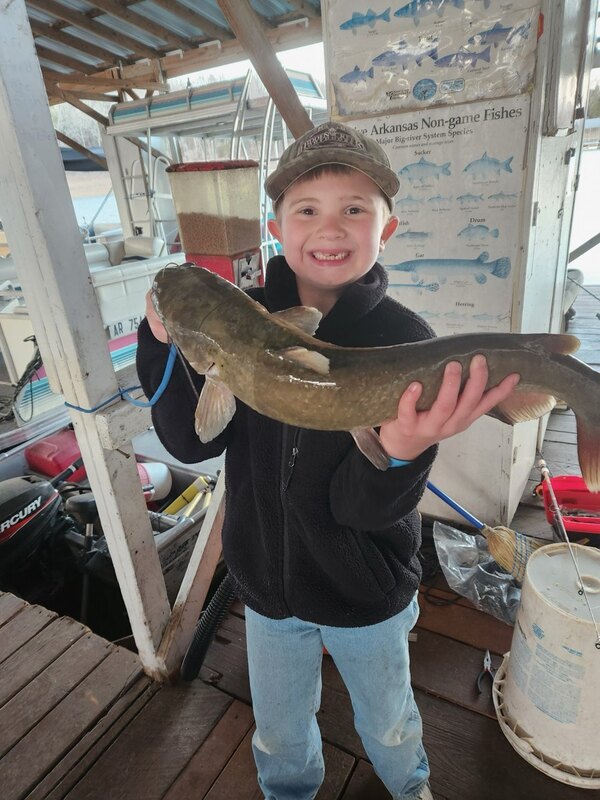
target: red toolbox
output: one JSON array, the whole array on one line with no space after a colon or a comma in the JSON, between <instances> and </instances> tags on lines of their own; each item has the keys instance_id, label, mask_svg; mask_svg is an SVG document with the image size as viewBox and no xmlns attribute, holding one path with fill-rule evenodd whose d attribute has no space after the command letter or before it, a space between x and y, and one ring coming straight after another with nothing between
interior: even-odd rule
<instances>
[{"instance_id":1,"label":"red toolbox","mask_svg":"<svg viewBox=\"0 0 600 800\"><path fill-rule=\"evenodd\" d=\"M600 493L591 493L580 476L553 476L550 480L562 517L565 527L570 539L575 542L587 539L589 544L600 548ZM546 483L542 482L543 497L547 521L554 525L554 516L550 494Z\"/></svg>"}]
</instances>

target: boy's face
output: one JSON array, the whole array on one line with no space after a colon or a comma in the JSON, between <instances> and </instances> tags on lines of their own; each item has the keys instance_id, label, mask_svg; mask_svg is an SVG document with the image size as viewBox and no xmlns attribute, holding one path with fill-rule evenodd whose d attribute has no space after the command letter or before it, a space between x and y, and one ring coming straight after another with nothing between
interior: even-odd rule
<instances>
[{"instance_id":1,"label":"boy's face","mask_svg":"<svg viewBox=\"0 0 600 800\"><path fill-rule=\"evenodd\" d=\"M313 295L322 291L324 295L339 295L345 286L355 282L370 270L387 240L397 228L398 218L390 217L387 204L376 184L364 174L356 170L351 170L346 174L324 172L316 177L297 180L285 193L277 213L277 219L269 221L269 230L282 244L286 260L296 275L300 296L304 288Z\"/></svg>"}]
</instances>

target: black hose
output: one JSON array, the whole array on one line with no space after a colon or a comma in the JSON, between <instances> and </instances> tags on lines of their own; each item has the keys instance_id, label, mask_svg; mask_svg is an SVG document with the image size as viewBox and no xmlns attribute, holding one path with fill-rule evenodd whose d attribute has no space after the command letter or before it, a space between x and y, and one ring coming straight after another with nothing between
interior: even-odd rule
<instances>
[{"instance_id":1,"label":"black hose","mask_svg":"<svg viewBox=\"0 0 600 800\"><path fill-rule=\"evenodd\" d=\"M192 641L189 646L182 662L180 670L181 678L186 681L191 681L197 677L216 632L235 596L235 592L232 577L227 573L216 590L212 598L200 616Z\"/></svg>"}]
</instances>

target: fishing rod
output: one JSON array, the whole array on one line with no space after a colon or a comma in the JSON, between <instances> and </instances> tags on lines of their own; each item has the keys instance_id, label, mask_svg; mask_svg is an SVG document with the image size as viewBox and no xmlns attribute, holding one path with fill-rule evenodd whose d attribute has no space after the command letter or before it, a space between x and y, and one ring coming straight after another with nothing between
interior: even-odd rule
<instances>
[{"instance_id":1,"label":"fishing rod","mask_svg":"<svg viewBox=\"0 0 600 800\"><path fill-rule=\"evenodd\" d=\"M579 584L578 594L583 597L587 606L596 634L596 640L595 645L596 649L600 650L600 629L595 617L585 586L583 578L580 572L572 545L565 527L561 512L553 489L550 477L550 473L545 461L541 458L538 462L538 466L550 497L551 503L551 509L560 534L563 538L568 547L569 551L577 576Z\"/></svg>"}]
</instances>

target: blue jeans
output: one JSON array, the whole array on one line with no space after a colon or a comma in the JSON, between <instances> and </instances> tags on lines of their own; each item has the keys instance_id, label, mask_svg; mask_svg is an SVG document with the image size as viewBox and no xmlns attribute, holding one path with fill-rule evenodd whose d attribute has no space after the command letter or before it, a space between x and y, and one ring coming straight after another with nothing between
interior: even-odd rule
<instances>
[{"instance_id":1,"label":"blue jeans","mask_svg":"<svg viewBox=\"0 0 600 800\"><path fill-rule=\"evenodd\" d=\"M306 622L294 617L281 620L266 618L246 608L246 621L249 673L256 730L252 741L260 788L267 800L313 800L323 780L324 770L320 733L316 718L320 703L322 649L324 645L332 657L348 689L353 705L355 726L375 770L395 800L410 800L416 798L429 777L429 766L422 742L422 723L410 686L408 634L419 616L416 596L406 609L391 619L371 626L348 628L325 626Z\"/></svg>"}]
</instances>

